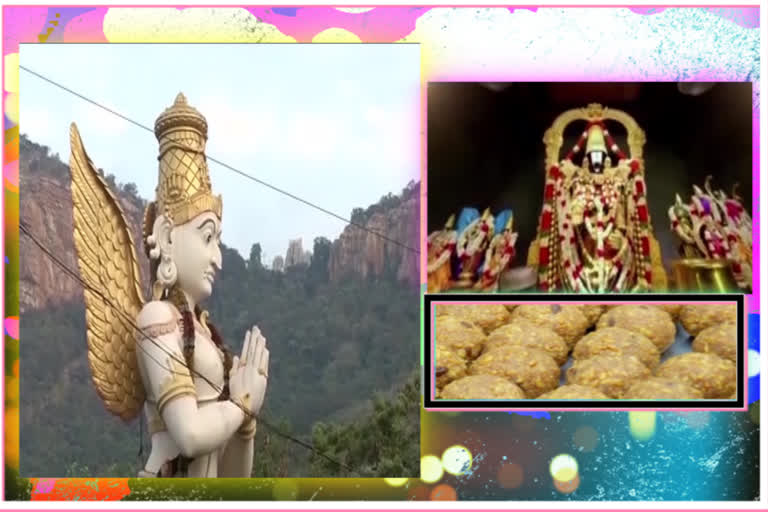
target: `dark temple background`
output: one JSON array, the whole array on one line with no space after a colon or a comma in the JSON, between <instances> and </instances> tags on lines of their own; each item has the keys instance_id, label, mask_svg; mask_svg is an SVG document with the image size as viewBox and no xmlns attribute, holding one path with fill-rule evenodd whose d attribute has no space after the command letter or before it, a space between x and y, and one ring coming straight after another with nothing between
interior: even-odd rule
<instances>
[{"instance_id":1,"label":"dark temple background","mask_svg":"<svg viewBox=\"0 0 768 512\"><path fill-rule=\"evenodd\" d=\"M524 264L529 246L535 234L543 196L545 147L542 140L545 131L559 114L571 108L585 107L593 102L624 111L635 118L647 137L644 153L649 206L655 233L666 263L677 257L678 242L670 230L667 212L678 192L685 201L691 194L694 183L702 187L707 174L714 175L713 185L730 193L733 183L740 183L739 192L748 211L752 211L752 83L720 83L697 97L680 93L677 83L664 83L521 83L499 84L465 83L429 83L428 88L428 138L427 211L429 233L440 229L448 217L468 205L481 210L491 206L493 213L505 208L512 208L518 233L516 265ZM575 122L565 134L563 157L585 126ZM609 128L619 145L627 152L625 133L610 123Z\"/></svg>"}]
</instances>

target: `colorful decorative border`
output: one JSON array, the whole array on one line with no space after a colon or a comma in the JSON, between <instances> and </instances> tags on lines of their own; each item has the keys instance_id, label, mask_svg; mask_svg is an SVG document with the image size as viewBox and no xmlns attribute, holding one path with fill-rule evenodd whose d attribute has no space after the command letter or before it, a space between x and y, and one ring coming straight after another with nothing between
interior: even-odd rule
<instances>
[{"instance_id":1,"label":"colorful decorative border","mask_svg":"<svg viewBox=\"0 0 768 512\"><path fill-rule=\"evenodd\" d=\"M19 125L19 43L61 42L414 42L422 44L424 80L495 81L587 81L591 80L752 81L753 87L754 224L755 228L754 296L759 298L759 179L759 8L555 8L551 7L499 8L380 7L365 9L338 9L330 7L223 8L5 7L3 34L3 104L4 116L3 175L6 253L4 257L5 293L5 462L7 497L36 500L85 499L387 500L466 499L626 500L655 499L619 473L583 472L580 483L564 485L549 479L541 446L562 443L537 426L543 419L577 419L569 414L535 416L496 414L425 414L422 421L424 462L421 481L303 479L230 481L179 481L124 479L19 479L19 360ZM717 485L694 487L685 500L746 501L757 499L753 494L758 467L746 467L742 483L733 482L733 474L719 473L723 461L760 449L756 433L760 415L749 409L753 427L736 444L728 442L732 422L744 422L734 413L704 419L685 416L677 436L689 437L706 428L708 442L725 442L709 476ZM601 440L613 444L615 472L637 469L622 466L622 447L618 432L627 426L625 414L594 414L574 433L591 439L597 428L615 432ZM447 443L467 445L475 461L470 472L455 476L430 473ZM499 442L510 435L539 448L526 449L515 455ZM673 464L654 473L659 482L679 481L680 467ZM618 490L593 485L595 478L603 478ZM530 495L521 491L523 483L537 491ZM751 301L750 312L758 313L758 301ZM422 223L427 217L422 201ZM577 450L571 444L562 450Z\"/></svg>"}]
</instances>

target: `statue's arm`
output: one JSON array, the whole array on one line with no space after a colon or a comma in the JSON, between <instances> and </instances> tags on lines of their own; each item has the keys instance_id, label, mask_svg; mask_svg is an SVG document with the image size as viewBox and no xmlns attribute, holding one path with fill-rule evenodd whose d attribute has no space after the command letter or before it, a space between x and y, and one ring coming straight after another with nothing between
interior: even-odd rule
<instances>
[{"instance_id":1,"label":"statue's arm","mask_svg":"<svg viewBox=\"0 0 768 512\"><path fill-rule=\"evenodd\" d=\"M238 432L229 442L219 462L219 476L227 478L247 478L251 476L253 467L254 445L255 422L249 422L243 432Z\"/></svg>"},{"instance_id":2,"label":"statue's arm","mask_svg":"<svg viewBox=\"0 0 768 512\"><path fill-rule=\"evenodd\" d=\"M174 312L168 304L158 301L154 301L145 305L138 317L138 325L142 331L137 340L137 356L148 399L156 404L169 434L185 457L192 458L211 452L223 446L244 423L244 413L238 406L229 401L217 402L202 408L198 408L194 383L181 350L181 333Z\"/></svg>"}]
</instances>

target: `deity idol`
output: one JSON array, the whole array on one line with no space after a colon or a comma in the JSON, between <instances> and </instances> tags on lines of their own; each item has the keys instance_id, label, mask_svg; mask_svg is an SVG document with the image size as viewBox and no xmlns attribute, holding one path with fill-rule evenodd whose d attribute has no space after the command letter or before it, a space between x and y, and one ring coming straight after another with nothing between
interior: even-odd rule
<instances>
[{"instance_id":1,"label":"deity idol","mask_svg":"<svg viewBox=\"0 0 768 512\"><path fill-rule=\"evenodd\" d=\"M518 234L513 231L514 218L511 210L505 210L496 215L495 234L487 249L480 277L475 285L475 289L486 292L498 292L501 276L511 267L515 253L515 246Z\"/></svg>"},{"instance_id":2,"label":"deity idol","mask_svg":"<svg viewBox=\"0 0 768 512\"><path fill-rule=\"evenodd\" d=\"M428 293L434 293L439 292L449 288L452 278L451 265L451 261L456 245L457 237L456 232L453 228L455 215L451 215L444 227L442 231L437 231L429 235L427 242L427 263L428 285Z\"/></svg>"},{"instance_id":3,"label":"deity idol","mask_svg":"<svg viewBox=\"0 0 768 512\"><path fill-rule=\"evenodd\" d=\"M545 195L537 235L529 251L528 265L538 269L539 288L546 292L558 290L595 293L664 290L667 284L667 277L661 262L659 245L654 236L647 204L642 151L646 137L633 118L623 112L592 104L586 108L566 111L557 118L545 134L546 156ZM560 160L564 129L575 121L585 122L586 126L575 146ZM606 123L610 120L620 122L626 128L630 154L626 155L613 140ZM579 165L573 162L581 156Z\"/></svg>"},{"instance_id":4,"label":"deity idol","mask_svg":"<svg viewBox=\"0 0 768 512\"><path fill-rule=\"evenodd\" d=\"M490 243L494 235L494 217L487 208L481 216L475 208L464 208L460 213L457 230L459 234L456 246L456 253L459 270L458 279L455 284L457 288L465 289L474 287L477 281L477 276L482 266Z\"/></svg>"},{"instance_id":5,"label":"deity idol","mask_svg":"<svg viewBox=\"0 0 768 512\"><path fill-rule=\"evenodd\" d=\"M151 300L145 303L132 236L119 204L87 155L75 124L71 125L71 168L74 211L74 236L81 276L87 285L85 292L88 353L93 383L108 410L128 422L140 414L143 405L151 441L151 453L139 477L250 477L257 415L263 403L266 390L269 356L264 337L256 326L246 333L241 356L232 357L199 303L211 295L215 274L223 264L220 250L222 199L212 193L205 153L207 121L180 93L172 105L157 118L154 131L159 143L159 178L155 200L148 205L144 216L143 235L151 272Z\"/></svg>"},{"instance_id":6,"label":"deity idol","mask_svg":"<svg viewBox=\"0 0 768 512\"><path fill-rule=\"evenodd\" d=\"M677 194L675 204L669 207L668 212L672 230L681 239L680 254L683 259L674 264L680 287L688 287L703 280L708 283L718 283L713 288L728 291L727 285L734 281L738 288L749 290L752 284L752 222L751 217L744 207L735 187L730 197L722 190L713 191L711 187L711 176L707 176L703 190L694 184L694 192L689 204L685 204ZM728 271L729 266L732 279L721 276L715 279L717 272L723 273Z\"/></svg>"}]
</instances>

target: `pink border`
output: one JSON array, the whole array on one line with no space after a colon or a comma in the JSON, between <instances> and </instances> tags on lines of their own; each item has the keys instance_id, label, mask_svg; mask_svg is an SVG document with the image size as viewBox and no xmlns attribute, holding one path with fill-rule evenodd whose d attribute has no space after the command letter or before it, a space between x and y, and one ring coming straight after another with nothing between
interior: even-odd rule
<instances>
[{"instance_id":1,"label":"pink border","mask_svg":"<svg viewBox=\"0 0 768 512\"><path fill-rule=\"evenodd\" d=\"M743 408L698 408L694 406L681 409L666 408L662 409L636 408L591 408L587 407L581 408L553 409L544 407L523 407L513 406L509 409L497 408L455 408L435 407L423 408L428 411L467 412L505 412L526 411L569 412L573 411L582 412L614 412L637 411L674 412L705 411L732 412L744 412L748 411L746 395ZM432 308L430 312L430 336L430 360L435 361L435 337L434 321L436 317L435 312L435 306L439 304L464 305L513 304L530 304L534 301L465 301L433 300L430 304ZM627 302L568 301L568 305L605 305L628 304L636 305L681 304L730 304L734 301L683 301L675 302L659 301L651 302L639 300ZM749 312L745 302L743 323L744 341L743 373L745 396L748 389L748 332L747 334ZM436 401L435 379L429 379L430 400ZM547 305L562 304L558 302L535 301L535 304Z\"/></svg>"},{"instance_id":2,"label":"pink border","mask_svg":"<svg viewBox=\"0 0 768 512\"><path fill-rule=\"evenodd\" d=\"M757 177L753 183L753 219L755 248L753 265L754 283L754 299L758 299L759 295L759 210L755 216L759 194L759 122L758 117L753 115L753 176ZM629 6L620 4L610 5L596 5L584 4L578 5L517 6L517 9L560 8L626 8ZM424 115L423 155L422 198L426 199L427 181L426 176L426 108L423 109ZM643 5L642 9L697 8L707 8L716 7L711 4L691 5L659 4L661 5ZM12 4L6 4L2 7L39 7L43 8L62 7L72 8L83 7L104 7L97 4L79 4L50 6L44 5ZM151 7L180 8L177 4L164 4L148 5L125 4L108 6L114 7L153 8ZM427 236L426 211L425 201L422 201L421 210L422 223L421 230L422 241L425 241ZM759 300L754 300L749 300L745 313L759 313ZM228 4L208 5L202 4L188 7L235 7L240 8L244 6L236 4ZM723 6L729 8L761 8L760 4L731 5ZM499 7L508 8L508 5L489 4L485 5L471 5L466 7L478 8L485 7ZM422 261L420 267L422 274L422 284L426 284L426 268ZM319 8L331 6L294 4L290 7L304 7ZM265 508L266 511L277 510L284 512L291 512L305 509L275 509ZM554 510L558 509L531 509L519 508L519 512ZM5 225L4 192L0 200L0 204L3 208L3 224ZM0 282L5 283L5 264L0 272ZM393 4L385 7L413 7L413 4ZM6 54L5 38L2 39L3 59ZM662 512L671 512L681 509L652 509ZM5 379L0 384L0 392L5 393ZM421 510L414 508L401 508L399 509L379 509L382 510ZM0 76L4 85L4 62ZM469 512L470 508L454 509L461 512ZM607 512L622 509L617 508L613 509L601 509ZM5 147L3 147L3 157L5 161ZM424 251L423 261L426 261L426 252ZM0 361L4 361L4 353L0 357ZM445 7L461 7L461 5L454 5ZM3 306L3 318L5 318L5 307ZM435 8L442 7L439 5L429 6ZM741 510L740 509L720 509L718 510ZM426 84L423 94L426 98ZM4 466L2 470L4 483ZM2 437L5 441L5 431ZM351 5L343 7L357 7ZM371 7L369 4L362 7ZM651 510L650 505L646 510ZM136 510L147 510L145 509L132 509ZM1 482L0 486L5 487Z\"/></svg>"},{"instance_id":3,"label":"pink border","mask_svg":"<svg viewBox=\"0 0 768 512\"><path fill-rule=\"evenodd\" d=\"M396 8L412 8L418 6L431 9L438 8L505 8L512 7L516 9L565 8L624 8L628 9L637 8L647 9L704 8L761 8L760 3L746 4L726 4L722 5L714 4L644 4L638 5L616 4L582 4L514 5L493 3L487 4L443 4L421 5L413 3L377 5L373 4L353 4L347 5L325 4L305 4L297 3L293 4L272 5L264 4L266 7L273 8L289 7L294 8ZM105 5L96 3L86 4L79 4L73 3L64 5L34 4L3 4L3 7L46 8L172 8L180 9L199 8L245 8L250 6L240 4L197 4L191 5L169 4L115 4Z\"/></svg>"},{"instance_id":4,"label":"pink border","mask_svg":"<svg viewBox=\"0 0 768 512\"><path fill-rule=\"evenodd\" d=\"M6 482L5 468L6 464L6 450L5 405L0 412L0 418L2 421L2 445L0 449L2 456L3 463L0 472L2 495L0 498L5 502ZM5 258L7 251L6 234L8 227L5 217L5 204L4 199L6 194L5 177L3 174L2 179L3 190L0 196L0 216L2 216L2 222L3 250L0 256ZM0 98L5 98L5 72L6 38L2 37L2 61L0 76ZM4 259L2 267L1 276L3 297L0 301L2 304L2 317L0 319L3 323L3 339L5 340L5 328L6 308L5 299L6 295L5 278L5 269L6 265ZM0 381L0 394L5 402L6 392L5 385L6 377L4 372L3 377ZM0 351L0 368L5 368L5 342L4 342ZM2 111L0 122L2 125L4 138L5 136L5 104L3 100ZM6 156L5 143L3 139L2 150L2 158L3 170L5 167L5 160ZM4 29L7 22L5 15L6 11L5 6L2 6L3 11L2 22Z\"/></svg>"}]
</instances>

